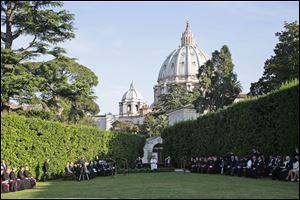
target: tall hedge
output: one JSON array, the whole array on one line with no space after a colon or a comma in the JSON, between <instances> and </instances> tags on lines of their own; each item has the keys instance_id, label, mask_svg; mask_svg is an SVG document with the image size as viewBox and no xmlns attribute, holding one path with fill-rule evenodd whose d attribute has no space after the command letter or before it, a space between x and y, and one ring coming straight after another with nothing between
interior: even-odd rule
<instances>
[{"instance_id":1,"label":"tall hedge","mask_svg":"<svg viewBox=\"0 0 300 200\"><path fill-rule=\"evenodd\" d=\"M223 155L230 150L238 155L248 155L252 148L256 148L266 155L277 154L285 155L290 154L299 143L299 82L296 84L283 88L266 96L261 97L240 102L217 112L208 114L198 118L197 120L182 122L167 128L163 131L162 136L164 143L164 151L173 157L173 161L179 164L181 157L216 155Z\"/></svg>"},{"instance_id":2,"label":"tall hedge","mask_svg":"<svg viewBox=\"0 0 300 200\"><path fill-rule=\"evenodd\" d=\"M64 172L64 168L67 162L72 162L83 156L88 159L92 159L99 154L115 158L126 158L130 164L139 156L142 156L145 139L144 137L137 135L105 131L95 128L86 126L72 125L56 122L43 120L35 118L29 118L15 114L7 114L1 113L1 159L5 160L12 166L29 165L32 173L41 175L43 162L46 158L50 158L50 176L55 177L61 176Z\"/></svg>"}]
</instances>

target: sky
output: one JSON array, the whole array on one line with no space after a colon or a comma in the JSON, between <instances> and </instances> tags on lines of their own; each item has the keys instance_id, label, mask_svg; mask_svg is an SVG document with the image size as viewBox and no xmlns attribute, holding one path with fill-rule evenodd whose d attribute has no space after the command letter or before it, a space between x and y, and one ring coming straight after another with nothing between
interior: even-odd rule
<instances>
[{"instance_id":1,"label":"sky","mask_svg":"<svg viewBox=\"0 0 300 200\"><path fill-rule=\"evenodd\" d=\"M273 55L273 50L279 39L274 34L283 30L284 21L291 22L299 19L299 2L278 1L270 2L202 2L191 1L173 2L149 2L145 1L139 2L109 2L69 1L64 3L63 9L67 10L75 15L75 38L60 45L65 48L69 57L77 58L77 62L88 67L98 76L99 84L94 89L101 115L110 112L117 115L119 111L119 103L123 95L129 88L132 80L135 87L143 96L147 104L152 104L154 99L153 87L157 84L157 80L161 65L168 55L180 45L181 35L185 28L187 18L196 39L197 46L202 49L210 55L213 51L218 50L224 45L228 45L231 52L234 65L234 69L243 88L243 93L248 93L251 83L257 81L262 75L265 61Z\"/></svg>"}]
</instances>

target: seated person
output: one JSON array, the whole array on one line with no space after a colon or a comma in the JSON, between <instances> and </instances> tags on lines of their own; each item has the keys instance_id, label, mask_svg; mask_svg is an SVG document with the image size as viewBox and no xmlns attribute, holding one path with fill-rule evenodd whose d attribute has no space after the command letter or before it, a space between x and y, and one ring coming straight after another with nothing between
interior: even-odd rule
<instances>
[{"instance_id":1,"label":"seated person","mask_svg":"<svg viewBox=\"0 0 300 200\"><path fill-rule=\"evenodd\" d=\"M207 160L207 169L206 173L211 174L209 173L213 173L214 168L213 170L214 166L214 162L212 157L209 157Z\"/></svg>"},{"instance_id":2,"label":"seated person","mask_svg":"<svg viewBox=\"0 0 300 200\"><path fill-rule=\"evenodd\" d=\"M235 156L233 155L231 155L230 160L227 164L226 171L226 175L233 175L233 172L236 165Z\"/></svg>"},{"instance_id":3,"label":"seated person","mask_svg":"<svg viewBox=\"0 0 300 200\"><path fill-rule=\"evenodd\" d=\"M256 178L257 173L258 161L256 156L254 156L256 155L252 156L252 161L249 171L249 176L253 178Z\"/></svg>"},{"instance_id":4,"label":"seated person","mask_svg":"<svg viewBox=\"0 0 300 200\"><path fill-rule=\"evenodd\" d=\"M29 168L30 167L26 166L24 172L25 179L31 180L30 181L32 189L36 184L36 179L35 178L31 176L31 174L29 170Z\"/></svg>"},{"instance_id":5,"label":"seated person","mask_svg":"<svg viewBox=\"0 0 300 200\"><path fill-rule=\"evenodd\" d=\"M293 163L291 159L290 160L290 156L286 156L286 159L283 164L280 168L281 169L279 178L281 179L279 180L285 180L286 176L287 177L289 170L293 169Z\"/></svg>"},{"instance_id":6,"label":"seated person","mask_svg":"<svg viewBox=\"0 0 300 200\"><path fill-rule=\"evenodd\" d=\"M213 159L213 168L212 173L215 173L213 174L218 173L219 173L220 169L219 170L220 163L220 159L219 161L218 157L214 156Z\"/></svg>"},{"instance_id":7,"label":"seated person","mask_svg":"<svg viewBox=\"0 0 300 200\"><path fill-rule=\"evenodd\" d=\"M246 163L243 157L242 159L237 162L236 168L236 172L237 176L242 176L244 167L246 168Z\"/></svg>"},{"instance_id":8,"label":"seated person","mask_svg":"<svg viewBox=\"0 0 300 200\"><path fill-rule=\"evenodd\" d=\"M259 156L258 158L257 169L257 173L262 174L260 175L264 174L265 170L265 164L263 158L263 156Z\"/></svg>"},{"instance_id":9,"label":"seated person","mask_svg":"<svg viewBox=\"0 0 300 200\"><path fill-rule=\"evenodd\" d=\"M142 158L140 157L139 156L136 160L136 168L141 169L143 167Z\"/></svg>"},{"instance_id":10,"label":"seated person","mask_svg":"<svg viewBox=\"0 0 300 200\"><path fill-rule=\"evenodd\" d=\"M267 165L267 169L269 177L271 174L272 176L272 172L276 165L275 166L275 161L276 161L275 157L271 155L270 157L269 155L269 160Z\"/></svg>"},{"instance_id":11,"label":"seated person","mask_svg":"<svg viewBox=\"0 0 300 200\"><path fill-rule=\"evenodd\" d=\"M74 171L71 169L73 168L68 162L65 168L65 175L71 177L73 177L74 180L76 178L75 175Z\"/></svg>"},{"instance_id":12,"label":"seated person","mask_svg":"<svg viewBox=\"0 0 300 200\"><path fill-rule=\"evenodd\" d=\"M277 156L277 158L275 160L275 164L271 172L272 174L272 178L273 180L278 179L280 179L280 173L282 164L283 166L283 161L281 157L282 156Z\"/></svg>"},{"instance_id":13,"label":"seated person","mask_svg":"<svg viewBox=\"0 0 300 200\"><path fill-rule=\"evenodd\" d=\"M295 159L293 163L293 169L290 169L286 178L286 180L290 180L288 179L291 178L291 181L295 181L296 180L298 175L299 175L299 158L296 154Z\"/></svg>"},{"instance_id":14,"label":"seated person","mask_svg":"<svg viewBox=\"0 0 300 200\"><path fill-rule=\"evenodd\" d=\"M18 189L20 190L27 189L31 188L31 184L30 181L26 180L24 174L24 170L26 169L22 166L21 165L20 169L17 174L17 179L19 184Z\"/></svg>"},{"instance_id":15,"label":"seated person","mask_svg":"<svg viewBox=\"0 0 300 200\"><path fill-rule=\"evenodd\" d=\"M234 162L231 168L231 175L239 175L241 170L241 160L237 157L239 156L235 156L234 158Z\"/></svg>"},{"instance_id":16,"label":"seated person","mask_svg":"<svg viewBox=\"0 0 300 200\"><path fill-rule=\"evenodd\" d=\"M19 190L18 188L20 183L19 182L17 179L16 174L17 168L15 167L14 166L9 174L9 178L11 183L11 190L9 191L14 191L12 192Z\"/></svg>"},{"instance_id":17,"label":"seated person","mask_svg":"<svg viewBox=\"0 0 300 200\"><path fill-rule=\"evenodd\" d=\"M227 163L225 159L226 158L221 157L220 160L219 164L220 174L225 174L226 170Z\"/></svg>"},{"instance_id":18,"label":"seated person","mask_svg":"<svg viewBox=\"0 0 300 200\"><path fill-rule=\"evenodd\" d=\"M22 179L21 180L25 179L24 172L24 167L23 166L19 168L21 169L18 171L18 177L17 175L18 179Z\"/></svg>"},{"instance_id":19,"label":"seated person","mask_svg":"<svg viewBox=\"0 0 300 200\"><path fill-rule=\"evenodd\" d=\"M1 192L9 192L10 190L10 183L9 174L8 170L9 170L7 167L5 168L4 169L1 176Z\"/></svg>"},{"instance_id":20,"label":"seated person","mask_svg":"<svg viewBox=\"0 0 300 200\"><path fill-rule=\"evenodd\" d=\"M200 168L199 172L202 173L206 172L205 173L207 172L207 166L208 168L207 163L208 162L206 157L205 156L202 160L201 158L200 164Z\"/></svg>"}]
</instances>

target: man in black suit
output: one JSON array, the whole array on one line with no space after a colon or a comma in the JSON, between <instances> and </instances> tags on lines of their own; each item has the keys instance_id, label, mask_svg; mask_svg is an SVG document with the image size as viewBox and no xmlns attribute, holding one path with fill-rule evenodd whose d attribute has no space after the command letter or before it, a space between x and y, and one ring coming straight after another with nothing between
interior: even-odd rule
<instances>
[{"instance_id":1,"label":"man in black suit","mask_svg":"<svg viewBox=\"0 0 300 200\"><path fill-rule=\"evenodd\" d=\"M9 176L11 187L10 191L14 191L13 192L18 190L19 183L17 179L16 174L17 168L15 167L13 167L9 174Z\"/></svg>"},{"instance_id":2,"label":"man in black suit","mask_svg":"<svg viewBox=\"0 0 300 200\"><path fill-rule=\"evenodd\" d=\"M49 159L46 159L43 165L43 180L44 182L48 180L48 176L49 164Z\"/></svg>"},{"instance_id":3,"label":"man in black suit","mask_svg":"<svg viewBox=\"0 0 300 200\"><path fill-rule=\"evenodd\" d=\"M142 161L141 157L138 157L136 160L136 168L141 169L143 165L142 166Z\"/></svg>"},{"instance_id":4,"label":"man in black suit","mask_svg":"<svg viewBox=\"0 0 300 200\"><path fill-rule=\"evenodd\" d=\"M18 179L22 180L25 179L24 172L24 168L25 167L21 166L19 171L18 172L18 177L17 175Z\"/></svg>"},{"instance_id":5,"label":"man in black suit","mask_svg":"<svg viewBox=\"0 0 300 200\"><path fill-rule=\"evenodd\" d=\"M29 167L27 166L25 166L24 174L25 178L26 179L30 181L31 187L32 188L36 185L36 181L35 178L32 177L30 171L29 172Z\"/></svg>"},{"instance_id":6,"label":"man in black suit","mask_svg":"<svg viewBox=\"0 0 300 200\"><path fill-rule=\"evenodd\" d=\"M273 180L278 179L280 179L280 174L282 164L283 166L283 161L281 157L282 156L277 156L277 158L275 160L275 166L273 167L272 174L272 178Z\"/></svg>"},{"instance_id":7,"label":"man in black suit","mask_svg":"<svg viewBox=\"0 0 300 200\"><path fill-rule=\"evenodd\" d=\"M250 177L255 178L256 178L257 173L258 161L256 156L254 156L256 155L252 156L252 164L250 170Z\"/></svg>"},{"instance_id":8,"label":"man in black suit","mask_svg":"<svg viewBox=\"0 0 300 200\"><path fill-rule=\"evenodd\" d=\"M169 155L165 160L165 167L170 168L171 166L171 158Z\"/></svg>"}]
</instances>

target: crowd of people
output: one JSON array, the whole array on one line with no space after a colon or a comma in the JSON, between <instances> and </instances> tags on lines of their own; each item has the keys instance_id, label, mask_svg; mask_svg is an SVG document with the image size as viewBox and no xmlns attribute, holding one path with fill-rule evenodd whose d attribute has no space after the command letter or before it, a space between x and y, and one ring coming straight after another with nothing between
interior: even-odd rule
<instances>
[{"instance_id":1,"label":"crowd of people","mask_svg":"<svg viewBox=\"0 0 300 200\"><path fill-rule=\"evenodd\" d=\"M225 156L221 157L214 156L204 157L193 157L189 160L188 167L191 172L198 173L221 174L235 176L243 176L255 178L259 176L272 176L272 179L276 180L282 180L299 181L299 148L296 148L291 156L286 156L284 159L280 156L269 156L268 159L256 149L252 149L251 155L249 156L240 158L232 152L228 152Z\"/></svg>"},{"instance_id":2,"label":"crowd of people","mask_svg":"<svg viewBox=\"0 0 300 200\"><path fill-rule=\"evenodd\" d=\"M269 156L268 159L256 149L252 149L251 155L240 158L232 152L228 152L225 156L219 157L215 156L203 157L191 157L187 164L189 170L194 173L198 173L219 174L235 176L243 176L255 178L262 176L270 176L275 180L295 181L299 182L299 148L296 148L292 154L283 158L280 156ZM69 177L74 180L89 180L98 176L113 176L116 172L116 162L112 159L107 159L96 156L94 160L88 161L82 157L76 162L67 163L65 170L65 180ZM8 167L4 160L1 160L1 192L12 192L20 190L33 188L36 184L36 179L31 174L28 166L21 166L17 172L17 167ZM45 181L48 179L49 159L46 159L43 165L43 173L42 180ZM157 170L157 161L153 156L150 161L150 166L151 170ZM142 157L138 157L135 162L136 164L136 168L143 168ZM171 158L169 156L165 158L165 167L171 167Z\"/></svg>"},{"instance_id":3,"label":"crowd of people","mask_svg":"<svg viewBox=\"0 0 300 200\"><path fill-rule=\"evenodd\" d=\"M86 159L82 158L75 162L67 163L66 167L65 168L65 180L69 177L70 177L74 180L79 180L77 181L85 180L89 180L96 177L97 176L110 176L115 174L115 161L111 159L106 159L99 157L101 156L95 156L97 157L93 160L87 161Z\"/></svg>"},{"instance_id":4,"label":"crowd of people","mask_svg":"<svg viewBox=\"0 0 300 200\"><path fill-rule=\"evenodd\" d=\"M14 192L19 190L30 189L36 186L36 180L31 174L28 166L21 166L17 171L17 167L12 167L8 166L5 162L5 160L1 160L1 193L4 192Z\"/></svg>"}]
</instances>

